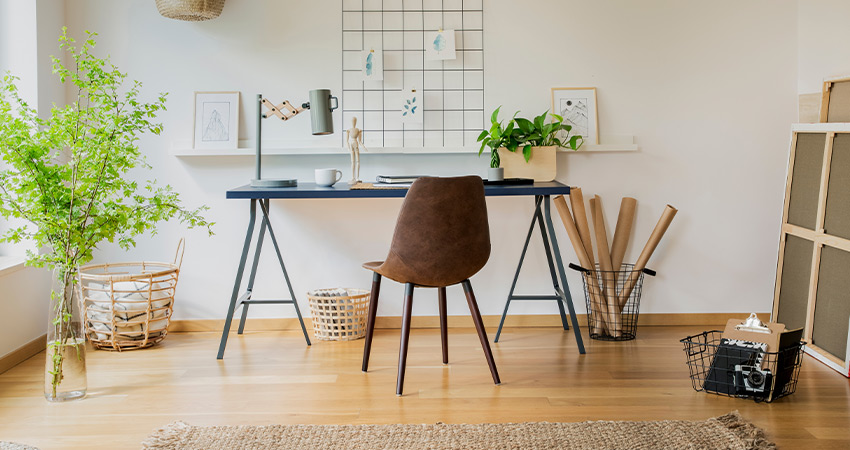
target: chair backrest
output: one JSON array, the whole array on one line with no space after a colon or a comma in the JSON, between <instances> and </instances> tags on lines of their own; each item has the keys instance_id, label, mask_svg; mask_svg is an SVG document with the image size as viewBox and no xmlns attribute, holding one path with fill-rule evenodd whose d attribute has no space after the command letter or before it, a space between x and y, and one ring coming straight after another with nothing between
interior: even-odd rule
<instances>
[{"instance_id":1,"label":"chair backrest","mask_svg":"<svg viewBox=\"0 0 850 450\"><path fill-rule=\"evenodd\" d=\"M407 193L398 218L389 254L385 264L406 280L398 280L424 286L447 286L459 283L477 273L488 261L490 253L490 238L483 182L477 175L451 178L424 177L415 181Z\"/></svg>"}]
</instances>

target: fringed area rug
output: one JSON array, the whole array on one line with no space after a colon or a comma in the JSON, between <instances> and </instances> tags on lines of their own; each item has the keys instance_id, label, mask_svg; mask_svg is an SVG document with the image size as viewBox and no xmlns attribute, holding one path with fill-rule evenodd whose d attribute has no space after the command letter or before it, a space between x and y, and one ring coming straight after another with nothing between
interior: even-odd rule
<instances>
[{"instance_id":1,"label":"fringed area rug","mask_svg":"<svg viewBox=\"0 0 850 450\"><path fill-rule=\"evenodd\" d=\"M763 431L741 418L737 411L723 416L702 421L671 420L638 422L608 421L569 423L450 424L414 425L296 425L199 427L177 422L160 429L143 442L143 448L150 450L320 450L381 450L400 449L409 450L430 449L474 450L611 449L647 450L672 449L693 449L752 450L775 449L775 445L765 439Z\"/></svg>"}]
</instances>

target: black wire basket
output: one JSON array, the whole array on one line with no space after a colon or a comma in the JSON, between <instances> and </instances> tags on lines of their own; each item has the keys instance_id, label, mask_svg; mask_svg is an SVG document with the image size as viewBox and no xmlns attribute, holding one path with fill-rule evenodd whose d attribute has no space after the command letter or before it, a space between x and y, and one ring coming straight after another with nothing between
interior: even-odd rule
<instances>
[{"instance_id":1,"label":"black wire basket","mask_svg":"<svg viewBox=\"0 0 850 450\"><path fill-rule=\"evenodd\" d=\"M583 282L588 318L588 327L591 339L611 341L623 341L635 339L636 335L640 301L644 275L656 276L656 272L649 269L635 270L633 264L622 264L620 270L612 271L602 271L597 263L593 271L570 263L569 267L582 273Z\"/></svg>"},{"instance_id":2,"label":"black wire basket","mask_svg":"<svg viewBox=\"0 0 850 450\"><path fill-rule=\"evenodd\" d=\"M727 341L721 342L722 331L713 330L682 339L689 369L692 386L696 391L731 397L750 398L758 402L769 402L795 393L803 357L804 341L776 352L767 352L753 346Z\"/></svg>"}]
</instances>

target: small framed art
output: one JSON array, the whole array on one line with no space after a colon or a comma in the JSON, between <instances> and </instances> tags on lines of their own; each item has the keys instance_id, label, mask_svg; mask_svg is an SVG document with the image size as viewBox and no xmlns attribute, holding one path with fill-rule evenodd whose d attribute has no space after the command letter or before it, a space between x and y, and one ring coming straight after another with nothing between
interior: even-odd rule
<instances>
[{"instance_id":1,"label":"small framed art","mask_svg":"<svg viewBox=\"0 0 850 450\"><path fill-rule=\"evenodd\" d=\"M240 92L195 92L194 105L194 122L193 149L238 149L238 134L240 99Z\"/></svg>"},{"instance_id":2,"label":"small framed art","mask_svg":"<svg viewBox=\"0 0 850 450\"><path fill-rule=\"evenodd\" d=\"M572 126L571 134L582 136L586 143L599 144L598 119L595 87L581 88L570 88L552 88L552 112L564 116L564 122Z\"/></svg>"}]
</instances>

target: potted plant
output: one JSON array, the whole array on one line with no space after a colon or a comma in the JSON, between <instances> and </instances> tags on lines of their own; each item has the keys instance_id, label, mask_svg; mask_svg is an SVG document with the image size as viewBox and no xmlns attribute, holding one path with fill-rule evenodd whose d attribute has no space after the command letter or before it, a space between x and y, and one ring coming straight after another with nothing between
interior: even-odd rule
<instances>
[{"instance_id":1,"label":"potted plant","mask_svg":"<svg viewBox=\"0 0 850 450\"><path fill-rule=\"evenodd\" d=\"M491 129L480 133L478 140L482 145L479 156L485 146L491 147L496 155L491 157L491 162L496 161L504 170L504 176L511 178L532 178L536 181L553 181L557 173L556 154L558 148L563 147L576 150L583 144L583 136L571 135L572 126L565 123L562 116L545 112L531 120L514 116L508 124L503 127L497 119L500 108L497 108L491 117Z\"/></svg>"},{"instance_id":2,"label":"potted plant","mask_svg":"<svg viewBox=\"0 0 850 450\"><path fill-rule=\"evenodd\" d=\"M148 132L159 135L163 126L154 122L157 112L164 110L166 94L160 94L154 102L146 103L140 99L141 82L134 81L126 90L122 89L127 76L105 60L92 55L96 34L92 32L78 49L64 27L59 46L74 61L71 68L65 67L58 58L53 57L53 71L63 83L72 85L75 98L69 105L52 107L48 119L43 119L19 95L15 77L6 73L0 83L0 156L6 164L0 172L0 216L27 221L26 225L10 229L1 238L7 242L31 241L39 251L27 251L27 265L53 269L53 284L48 331L45 385L45 397L52 402L82 398L86 393L85 344L78 278L79 267L92 259L92 251L103 241L117 242L124 250L134 246L136 237L147 232L155 233L155 224L175 217L190 227L212 227L200 214L207 208L186 209L181 206L178 195L168 186L157 186L154 180L140 184L127 175L135 167L149 168L137 146L140 135Z\"/></svg>"},{"instance_id":3,"label":"potted plant","mask_svg":"<svg viewBox=\"0 0 850 450\"><path fill-rule=\"evenodd\" d=\"M485 147L489 147L491 151L490 166L488 170L488 180L493 181L500 181L504 179L504 170L500 164L500 156L498 149L504 147L512 147L516 150L517 142L513 140L515 124L513 118L504 126L498 118L501 106L491 113L491 126L489 130L483 130L476 140L481 143L479 153L479 157L483 154Z\"/></svg>"}]
</instances>

